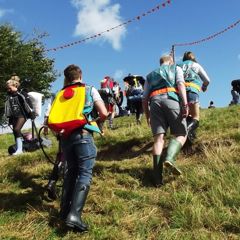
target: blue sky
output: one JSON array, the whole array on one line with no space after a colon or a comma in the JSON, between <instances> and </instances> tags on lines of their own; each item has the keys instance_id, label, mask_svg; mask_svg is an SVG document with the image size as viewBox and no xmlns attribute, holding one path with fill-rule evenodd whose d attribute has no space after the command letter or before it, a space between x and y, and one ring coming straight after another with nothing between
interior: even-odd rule
<instances>
[{"instance_id":1,"label":"blue sky","mask_svg":"<svg viewBox=\"0 0 240 240\"><path fill-rule=\"evenodd\" d=\"M206 37L222 30L240 19L240 0L234 0L180 0L172 0L170 5L129 24L114 30L90 41L60 50L47 52L46 56L55 59L55 69L62 73L66 66L73 63L78 65L82 68L84 81L99 88L101 79L107 75L112 76L122 84L122 79L130 73L145 76L152 70L159 66L159 57L163 54L168 53L174 43L182 43L195 41ZM0 0L0 23L11 23L17 31L21 31L26 39L31 38L33 31L46 32L50 35L42 40L47 50L74 42L116 26L145 12L166 1L146 0L60 0ZM211 40L197 45L180 47L176 47L176 59L180 60L185 51L193 51L198 61L205 69L211 79L211 83L207 92L200 95L201 106L206 108L212 99L217 107L227 106L231 100L231 80L240 78L240 25ZM53 85L52 89L54 93L62 87L63 75Z\"/></svg>"}]
</instances>

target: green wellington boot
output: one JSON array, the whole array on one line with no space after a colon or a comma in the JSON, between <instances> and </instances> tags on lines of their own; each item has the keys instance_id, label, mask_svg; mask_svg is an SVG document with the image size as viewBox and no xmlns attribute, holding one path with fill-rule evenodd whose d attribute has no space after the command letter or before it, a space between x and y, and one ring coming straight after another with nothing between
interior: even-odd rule
<instances>
[{"instance_id":1,"label":"green wellington boot","mask_svg":"<svg viewBox=\"0 0 240 240\"><path fill-rule=\"evenodd\" d=\"M163 163L161 159L161 155L153 155L153 173L154 183L156 187L158 187L162 185L163 184L162 179L163 167Z\"/></svg>"},{"instance_id":2,"label":"green wellington boot","mask_svg":"<svg viewBox=\"0 0 240 240\"><path fill-rule=\"evenodd\" d=\"M174 175L180 175L183 173L175 166L176 158L182 147L181 143L175 139L172 139L169 144L168 146L166 159L164 163L164 167L165 167L171 171Z\"/></svg>"}]
</instances>

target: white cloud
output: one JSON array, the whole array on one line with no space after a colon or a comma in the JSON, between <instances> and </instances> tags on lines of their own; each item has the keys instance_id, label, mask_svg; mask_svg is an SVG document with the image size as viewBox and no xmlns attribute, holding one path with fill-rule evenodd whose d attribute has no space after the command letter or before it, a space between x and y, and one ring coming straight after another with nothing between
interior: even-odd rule
<instances>
[{"instance_id":1,"label":"white cloud","mask_svg":"<svg viewBox=\"0 0 240 240\"><path fill-rule=\"evenodd\" d=\"M75 35L77 36L88 37L106 30L121 24L122 20L119 12L120 8L120 4L111 4L111 0L72 0L72 4L78 9L78 15L77 24L75 30ZM126 33L126 29L125 26L122 26L106 33L95 39L97 40L106 41L110 43L115 50L121 50L121 42L124 37Z\"/></svg>"},{"instance_id":2,"label":"white cloud","mask_svg":"<svg viewBox=\"0 0 240 240\"><path fill-rule=\"evenodd\" d=\"M4 9L0 8L0 18L4 17L5 15L9 13L13 13L15 11L12 9Z\"/></svg>"}]
</instances>

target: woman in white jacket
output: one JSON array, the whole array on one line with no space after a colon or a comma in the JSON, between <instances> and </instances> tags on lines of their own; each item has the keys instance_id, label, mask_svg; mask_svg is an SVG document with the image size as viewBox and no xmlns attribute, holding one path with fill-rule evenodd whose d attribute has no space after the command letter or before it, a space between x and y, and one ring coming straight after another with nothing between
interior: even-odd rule
<instances>
[{"instance_id":1,"label":"woman in white jacket","mask_svg":"<svg viewBox=\"0 0 240 240\"><path fill-rule=\"evenodd\" d=\"M190 141L193 141L195 137L195 132L197 128L199 125L199 117L200 119L199 110L199 94L201 90L204 92L206 91L209 84L210 80L206 72L203 68L197 61L193 53L189 51L184 53L183 60L180 66L183 70L186 88L189 107L189 114L190 116L188 122L188 137Z\"/></svg>"}]
</instances>

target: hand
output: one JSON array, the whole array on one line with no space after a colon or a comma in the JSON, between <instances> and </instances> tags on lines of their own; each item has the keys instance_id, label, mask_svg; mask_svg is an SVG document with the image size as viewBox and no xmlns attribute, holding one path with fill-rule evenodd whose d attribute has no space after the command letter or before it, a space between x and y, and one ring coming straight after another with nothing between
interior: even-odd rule
<instances>
[{"instance_id":1,"label":"hand","mask_svg":"<svg viewBox=\"0 0 240 240\"><path fill-rule=\"evenodd\" d=\"M35 112L30 112L29 115L30 119L33 120L37 117L36 116Z\"/></svg>"},{"instance_id":2,"label":"hand","mask_svg":"<svg viewBox=\"0 0 240 240\"><path fill-rule=\"evenodd\" d=\"M48 130L48 126L44 126L44 127L43 131L44 129L43 133L45 136L48 135L49 131Z\"/></svg>"},{"instance_id":3,"label":"hand","mask_svg":"<svg viewBox=\"0 0 240 240\"><path fill-rule=\"evenodd\" d=\"M186 118L188 116L189 112L189 108L187 104L185 105L183 105L181 111L183 119L184 118Z\"/></svg>"}]
</instances>

